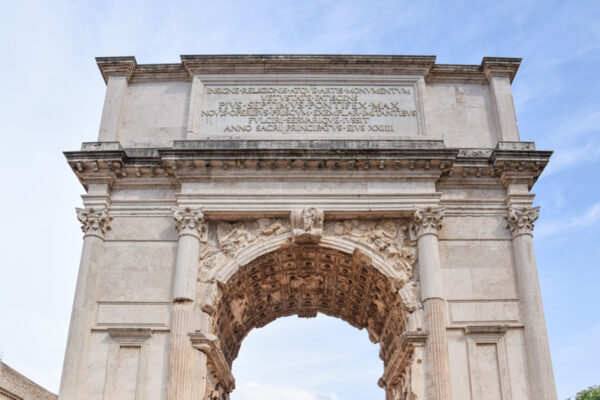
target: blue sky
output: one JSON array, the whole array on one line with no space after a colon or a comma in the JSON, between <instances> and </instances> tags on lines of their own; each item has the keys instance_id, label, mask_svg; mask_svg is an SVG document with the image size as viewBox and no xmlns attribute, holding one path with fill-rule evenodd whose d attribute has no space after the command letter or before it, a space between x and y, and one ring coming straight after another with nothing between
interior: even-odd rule
<instances>
[{"instance_id":1,"label":"blue sky","mask_svg":"<svg viewBox=\"0 0 600 400\"><path fill-rule=\"evenodd\" d=\"M105 87L96 66L94 56L136 55L138 62L178 62L180 54L243 53L301 53L416 54L437 55L439 63L480 63L482 56L523 57L523 64L512 86L522 140L535 141L539 149L556 151L550 164L534 188L542 213L537 225L535 243L559 398L563 399L592 384L600 384L600 265L600 195L599 183L600 150L600 2L596 1L388 1L212 1L5 1L0 3L0 89L3 188L0 198L2 258L0 269L0 351L5 362L52 390L57 391L82 240L74 212L82 190L60 152L79 148L81 142L96 140ZM376 350L363 333L335 320L322 317L313 320L283 319L249 335L234 366L239 388L233 400L256 399L256 393L293 400L384 398L375 383L381 368ZM257 360L273 361L271 370ZM304 362L290 364L288 355Z\"/></svg>"}]
</instances>

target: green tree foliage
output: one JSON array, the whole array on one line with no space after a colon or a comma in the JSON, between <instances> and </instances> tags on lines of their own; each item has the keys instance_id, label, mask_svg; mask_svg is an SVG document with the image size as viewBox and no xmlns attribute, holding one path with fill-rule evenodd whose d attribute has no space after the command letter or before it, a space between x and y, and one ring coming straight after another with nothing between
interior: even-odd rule
<instances>
[{"instance_id":1,"label":"green tree foliage","mask_svg":"<svg viewBox=\"0 0 600 400\"><path fill-rule=\"evenodd\" d=\"M597 386L592 386L588 388L587 389L577 393L575 400L600 400L600 385L595 385ZM567 400L571 400L570 398Z\"/></svg>"}]
</instances>

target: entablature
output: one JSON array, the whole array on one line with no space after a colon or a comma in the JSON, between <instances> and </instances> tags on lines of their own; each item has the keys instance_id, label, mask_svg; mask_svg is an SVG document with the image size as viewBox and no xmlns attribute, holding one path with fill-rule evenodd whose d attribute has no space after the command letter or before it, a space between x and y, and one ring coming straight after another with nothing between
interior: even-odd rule
<instances>
[{"instance_id":1,"label":"entablature","mask_svg":"<svg viewBox=\"0 0 600 400\"><path fill-rule=\"evenodd\" d=\"M536 150L532 142L500 142L495 149L458 149L446 148L442 141L431 140L224 140L196 140L192 141L175 141L171 148L148 148L122 149L119 143L84 143L81 151L64 152L68 162L84 187L97 182L113 184L116 180L143 178L152 185L159 179L173 184L220 179L227 179L228 174L238 180L252 179L252 173L243 171L268 171L276 177L277 173L294 171L294 177L306 179L318 172L328 170L327 174L350 179L357 178L421 180L441 183L447 180L456 181L457 174L463 178L506 179L506 176L517 176L531 188L543 170L553 152ZM229 174L234 169L238 174ZM358 176L359 170L365 176Z\"/></svg>"}]
</instances>

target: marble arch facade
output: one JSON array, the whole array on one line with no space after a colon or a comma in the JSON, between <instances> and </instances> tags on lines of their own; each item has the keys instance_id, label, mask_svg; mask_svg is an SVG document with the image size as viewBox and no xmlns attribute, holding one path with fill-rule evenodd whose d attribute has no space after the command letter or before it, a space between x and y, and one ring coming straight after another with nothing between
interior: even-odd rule
<instances>
[{"instance_id":1,"label":"marble arch facade","mask_svg":"<svg viewBox=\"0 0 600 400\"><path fill-rule=\"evenodd\" d=\"M59 399L227 399L236 382L230 370L244 337L250 331L286 314L312 318L319 312L339 318L369 333L369 339L379 344L384 373L378 383L385 389L386 400L449 399L557 399L531 236L540 209L532 207L531 188L549 160L551 152L536 150L533 143L520 141L510 87L521 60L485 57L480 65L442 65L429 56L278 56L182 56L182 63L138 65L132 57L98 58L98 64L108 88L97 142L83 144L80 151L65 152L67 161L87 192L77 216L85 233Z\"/></svg>"}]
</instances>

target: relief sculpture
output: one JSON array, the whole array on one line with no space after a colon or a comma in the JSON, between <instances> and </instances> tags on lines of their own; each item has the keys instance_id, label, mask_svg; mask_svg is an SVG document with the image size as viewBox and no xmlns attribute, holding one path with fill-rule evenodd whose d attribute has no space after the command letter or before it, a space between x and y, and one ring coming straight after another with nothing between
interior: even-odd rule
<instances>
[{"instance_id":1,"label":"relief sculpture","mask_svg":"<svg viewBox=\"0 0 600 400\"><path fill-rule=\"evenodd\" d=\"M254 221L222 222L217 223L216 232L217 236L216 243L207 243L203 250L201 251L199 261L201 270L210 270L217 265L223 265L240 250L252 244L264 241L274 236L285 234L290 231L289 222L283 219L262 218Z\"/></svg>"},{"instance_id":2,"label":"relief sculpture","mask_svg":"<svg viewBox=\"0 0 600 400\"><path fill-rule=\"evenodd\" d=\"M398 274L398 278L402 286L412 278L412 271L415 260L414 251L414 247L407 237L407 225L402 222L388 219L376 221L372 220L353 220L334 221L328 224L325 229L326 233L338 236L347 236L373 247L384 256L386 264L392 267Z\"/></svg>"}]
</instances>

